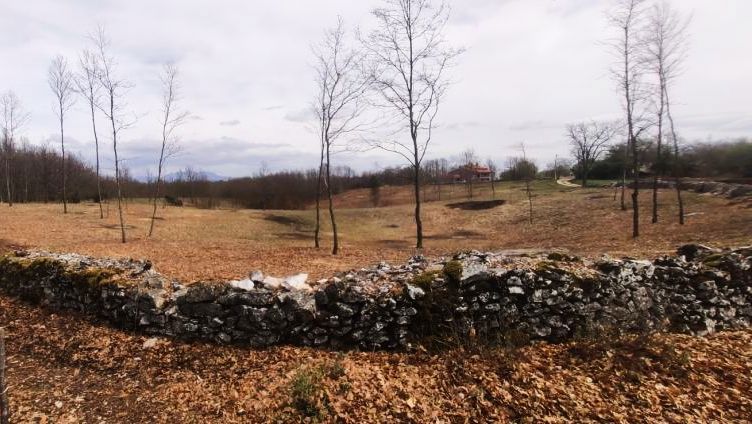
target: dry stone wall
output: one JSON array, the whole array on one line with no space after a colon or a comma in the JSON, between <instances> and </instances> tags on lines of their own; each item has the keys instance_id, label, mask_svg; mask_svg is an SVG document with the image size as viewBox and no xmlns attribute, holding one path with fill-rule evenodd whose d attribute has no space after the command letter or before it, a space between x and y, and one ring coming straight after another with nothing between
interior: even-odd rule
<instances>
[{"instance_id":1,"label":"dry stone wall","mask_svg":"<svg viewBox=\"0 0 752 424\"><path fill-rule=\"evenodd\" d=\"M749 326L752 319L752 248L719 251L697 245L683 246L675 256L662 257L653 261L607 258L583 260L558 253L528 257L476 252L461 253L448 260L428 260L418 256L401 266L379 265L349 272L309 285L299 276L289 279L273 279L256 272L247 280L231 282L201 282L185 285L157 273L148 262L91 258L79 255L38 252L20 252L0 258L0 293L52 308L78 311L103 318L116 326L155 335L249 345L256 347L285 344L334 348L406 349L429 337L472 334L476 337L496 338L511 335L533 340L566 341L596 326L609 326L629 331L660 327L679 332L698 335Z\"/></svg>"}]
</instances>

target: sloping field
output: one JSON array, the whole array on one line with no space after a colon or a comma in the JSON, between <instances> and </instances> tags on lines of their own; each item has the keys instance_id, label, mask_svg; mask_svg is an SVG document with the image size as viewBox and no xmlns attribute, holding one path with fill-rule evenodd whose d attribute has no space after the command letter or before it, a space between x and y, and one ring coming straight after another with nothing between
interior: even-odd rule
<instances>
[{"instance_id":1,"label":"sloping field","mask_svg":"<svg viewBox=\"0 0 752 424\"><path fill-rule=\"evenodd\" d=\"M322 249L313 248L314 211L205 210L171 207L161 209L154 237L148 240L149 207L143 202L129 202L126 213L129 241L125 244L120 243L116 210L111 205L108 217L101 221L95 204L70 205L70 214L64 216L59 205L47 204L0 206L0 247L12 245L101 256L149 258L160 272L183 280L239 278L256 268L276 275L307 271L315 278L385 260L399 263L414 254L414 225L411 204L372 208L354 208L337 210L343 252L337 258L329 255L329 226L323 213ZM611 189L569 189L550 182L537 182L534 188L534 224L528 224L528 208L522 184L500 184L493 199L488 191L469 200L462 186L453 187L457 196L424 204L425 254L442 255L464 249L565 249L581 255L613 254L649 257L674 250L680 244L695 242L724 246L745 245L752 242L752 209L749 202L730 200L719 197L686 193L688 224L680 227L676 222L673 191L661 191L661 222L656 225L649 224L649 192L642 192L643 235L637 242L631 239L631 212L621 211ZM343 193L337 203L360 206L357 200L366 190ZM472 201L504 200L503 204L491 207L474 208ZM395 198L408 202L409 187L392 188Z\"/></svg>"},{"instance_id":2,"label":"sloping field","mask_svg":"<svg viewBox=\"0 0 752 424\"><path fill-rule=\"evenodd\" d=\"M504 422L743 422L752 416L752 331L727 332L704 338L662 334L649 337L616 338L609 334L593 335L568 344L497 348L452 345L440 353L421 350L412 353L334 352L302 348L283 347L260 350L153 339L113 329L89 317L47 310L0 296L0 324L7 328L9 396L14 422L187 422ZM129 256L151 259L161 272L185 280L235 278L257 268L273 273L311 272L313 278L383 260L400 263L414 251L409 188L394 188L397 206L338 210L344 248L340 257L328 255L329 238L323 237L323 249L312 248L314 212L306 211L201 210L190 208L161 208L155 237L147 240L148 206L132 201L127 208L129 243L120 243L115 213L100 221L96 204L71 205L71 213L63 216L58 205L17 205L0 208L0 250L23 246L104 256ZM541 181L535 186L534 225L527 223L527 205L521 185L507 184L497 188L496 196L442 196L442 200L425 204L426 254L439 255L462 249L566 249L578 254L654 256L688 241L727 246L750 244L752 210L746 202L687 193L688 225L674 224L673 192L661 192L662 221L658 226L645 222L639 243L630 239L629 212L622 212L609 189L569 189ZM343 205L358 206L360 194L351 192L337 198ZM648 195L644 196L643 217L648 217Z\"/></svg>"}]
</instances>

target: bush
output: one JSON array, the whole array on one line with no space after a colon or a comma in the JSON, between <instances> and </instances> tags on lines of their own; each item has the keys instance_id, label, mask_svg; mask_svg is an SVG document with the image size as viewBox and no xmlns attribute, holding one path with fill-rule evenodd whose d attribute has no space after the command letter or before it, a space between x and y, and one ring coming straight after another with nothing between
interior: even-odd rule
<instances>
[{"instance_id":1,"label":"bush","mask_svg":"<svg viewBox=\"0 0 752 424\"><path fill-rule=\"evenodd\" d=\"M184 202L180 199L175 197L169 196L165 196L164 199L166 203L172 206L177 206L182 207Z\"/></svg>"},{"instance_id":2,"label":"bush","mask_svg":"<svg viewBox=\"0 0 752 424\"><path fill-rule=\"evenodd\" d=\"M289 389L293 407L300 413L307 417L319 417L323 414L323 410L320 406L320 399L322 395L321 385L324 374L320 368L301 367L293 376L289 384Z\"/></svg>"},{"instance_id":3,"label":"bush","mask_svg":"<svg viewBox=\"0 0 752 424\"><path fill-rule=\"evenodd\" d=\"M463 269L461 261L453 260L446 263L443 268L443 272L451 281L455 282L459 282L462 276Z\"/></svg>"}]
</instances>

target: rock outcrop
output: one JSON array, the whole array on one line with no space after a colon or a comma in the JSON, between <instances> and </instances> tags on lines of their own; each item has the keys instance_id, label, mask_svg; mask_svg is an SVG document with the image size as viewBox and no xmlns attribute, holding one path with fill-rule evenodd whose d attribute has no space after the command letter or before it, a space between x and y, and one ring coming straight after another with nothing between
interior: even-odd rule
<instances>
[{"instance_id":1,"label":"rock outcrop","mask_svg":"<svg viewBox=\"0 0 752 424\"><path fill-rule=\"evenodd\" d=\"M257 272L244 280L228 282L201 282L185 285L157 273L147 261L96 259L78 255L30 251L0 258L0 292L53 308L75 310L103 318L117 326L156 335L263 347L281 343L336 348L389 349L409 348L427 337L466 334L489 338L510 336L556 342L568 340L598 325L637 331L656 327L696 335L749 326L752 319L752 248L721 251L695 245L682 247L676 256L664 256L653 261L607 258L584 260L559 253L530 257L478 252L460 253L450 260L428 260L418 256L398 268L384 263L309 284L303 274L275 282Z\"/></svg>"}]
</instances>

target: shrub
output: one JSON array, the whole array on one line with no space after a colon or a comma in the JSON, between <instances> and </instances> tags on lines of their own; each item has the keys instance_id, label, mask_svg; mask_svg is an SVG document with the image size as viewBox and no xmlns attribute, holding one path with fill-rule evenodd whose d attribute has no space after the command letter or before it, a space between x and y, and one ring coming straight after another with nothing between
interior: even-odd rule
<instances>
[{"instance_id":1,"label":"shrub","mask_svg":"<svg viewBox=\"0 0 752 424\"><path fill-rule=\"evenodd\" d=\"M301 367L293 376L289 384L289 390L293 407L301 414L307 417L320 417L323 413L320 400L322 393L321 386L323 375L321 368Z\"/></svg>"},{"instance_id":2,"label":"shrub","mask_svg":"<svg viewBox=\"0 0 752 424\"><path fill-rule=\"evenodd\" d=\"M444 265L443 272L451 281L455 282L459 282L461 278L463 270L462 263L456 260L453 260L448 262Z\"/></svg>"}]
</instances>

